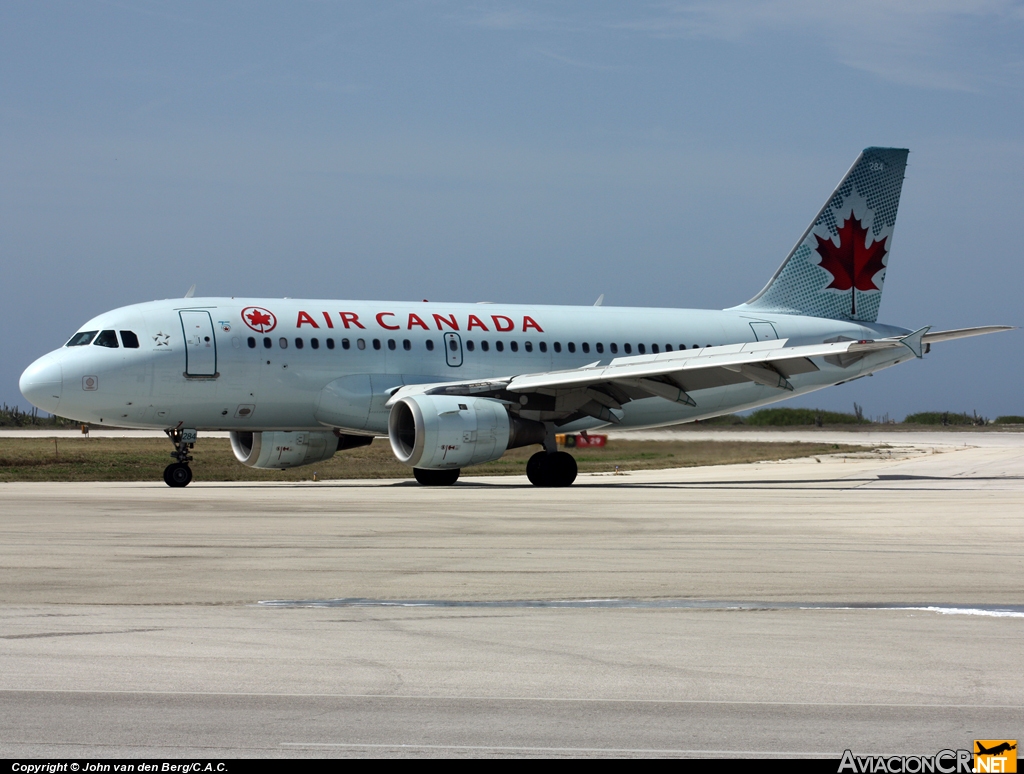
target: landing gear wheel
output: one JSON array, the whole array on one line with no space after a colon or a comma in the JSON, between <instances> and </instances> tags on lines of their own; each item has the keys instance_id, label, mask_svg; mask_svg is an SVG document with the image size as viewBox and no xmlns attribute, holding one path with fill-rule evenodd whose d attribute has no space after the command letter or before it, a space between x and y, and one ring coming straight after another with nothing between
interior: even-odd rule
<instances>
[{"instance_id":1,"label":"landing gear wheel","mask_svg":"<svg viewBox=\"0 0 1024 774\"><path fill-rule=\"evenodd\" d=\"M557 452L554 456L555 467L556 473L554 486L568 487L574 483L578 473L578 467L576 461L572 455L566 452Z\"/></svg>"},{"instance_id":2,"label":"landing gear wheel","mask_svg":"<svg viewBox=\"0 0 1024 774\"><path fill-rule=\"evenodd\" d=\"M526 471L528 478L533 485L543 487L560 487L569 486L574 482L578 472L577 464L573 456L565 452L556 452L551 454L541 451L532 456L528 462Z\"/></svg>"},{"instance_id":3,"label":"landing gear wheel","mask_svg":"<svg viewBox=\"0 0 1024 774\"><path fill-rule=\"evenodd\" d=\"M547 460L550 455L543 451L533 454L528 461L526 468L526 473L529 480L534 486L549 486L548 479L548 473L549 465Z\"/></svg>"},{"instance_id":4,"label":"landing gear wheel","mask_svg":"<svg viewBox=\"0 0 1024 774\"><path fill-rule=\"evenodd\" d=\"M164 480L167 485L174 488L185 487L192 481L193 475L189 465L182 463L172 463L165 468L164 473Z\"/></svg>"},{"instance_id":5,"label":"landing gear wheel","mask_svg":"<svg viewBox=\"0 0 1024 774\"><path fill-rule=\"evenodd\" d=\"M454 484L459 477L461 471L457 468L453 469L437 470L414 468L414 475L416 479L421 485L428 486L449 486Z\"/></svg>"}]
</instances>

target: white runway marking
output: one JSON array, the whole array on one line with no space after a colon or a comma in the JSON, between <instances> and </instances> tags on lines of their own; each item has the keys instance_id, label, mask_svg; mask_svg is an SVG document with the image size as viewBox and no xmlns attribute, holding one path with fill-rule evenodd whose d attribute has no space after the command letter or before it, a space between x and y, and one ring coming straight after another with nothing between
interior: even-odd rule
<instances>
[{"instance_id":1,"label":"white runway marking","mask_svg":"<svg viewBox=\"0 0 1024 774\"><path fill-rule=\"evenodd\" d=\"M534 609L541 608L564 609L597 608L630 609L675 609L756 611L779 610L861 610L884 611L921 611L948 614L1024 618L1024 605L977 605L969 606L884 603L743 602L679 599L657 600L625 599L536 600L483 600L479 601L453 600L379 600L359 598L341 598L318 600L261 600L255 605L270 608L405 607L414 608L517 608Z\"/></svg>"}]
</instances>

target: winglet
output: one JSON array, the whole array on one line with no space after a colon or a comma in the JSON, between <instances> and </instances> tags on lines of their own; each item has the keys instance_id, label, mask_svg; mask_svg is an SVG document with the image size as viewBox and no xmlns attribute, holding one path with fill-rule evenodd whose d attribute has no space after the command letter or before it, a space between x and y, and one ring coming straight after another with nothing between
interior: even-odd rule
<instances>
[{"instance_id":1,"label":"winglet","mask_svg":"<svg viewBox=\"0 0 1024 774\"><path fill-rule=\"evenodd\" d=\"M900 343L908 347L918 359L923 357L923 337L929 331L931 326L926 326L900 339Z\"/></svg>"}]
</instances>

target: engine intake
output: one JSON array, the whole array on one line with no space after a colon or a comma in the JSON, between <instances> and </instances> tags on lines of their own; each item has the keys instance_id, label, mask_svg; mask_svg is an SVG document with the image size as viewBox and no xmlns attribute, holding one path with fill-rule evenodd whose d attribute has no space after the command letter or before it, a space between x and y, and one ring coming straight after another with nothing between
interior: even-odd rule
<instances>
[{"instance_id":1,"label":"engine intake","mask_svg":"<svg viewBox=\"0 0 1024 774\"><path fill-rule=\"evenodd\" d=\"M466 467L498 459L509 449L543 442L545 431L542 423L511 416L502 402L493 399L434 395L417 395L400 399L391 409L388 426L392 450L399 461L411 467L436 470Z\"/></svg>"}]
</instances>

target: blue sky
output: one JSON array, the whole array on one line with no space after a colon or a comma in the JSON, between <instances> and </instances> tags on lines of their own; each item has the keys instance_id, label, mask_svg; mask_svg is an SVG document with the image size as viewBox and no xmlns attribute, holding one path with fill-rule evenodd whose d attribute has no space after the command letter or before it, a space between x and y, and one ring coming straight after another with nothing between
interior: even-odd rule
<instances>
[{"instance_id":1,"label":"blue sky","mask_svg":"<svg viewBox=\"0 0 1024 774\"><path fill-rule=\"evenodd\" d=\"M1024 278L1019 232L1024 196L1024 3L1004 1L827 3L802 0L632 3L203 3L139 1L54 3L8 1L0 5L0 318L5 333L0 362L0 400L24 405L16 380L30 360L62 343L89 316L134 302L181 295L194 282L200 294L589 304L603 292L607 304L720 308L744 301L762 288L862 147L888 144L912 149L879 319L912 328L1024 323L1019 297ZM790 403L849 411L856 400L871 416L932 409L1022 414L1022 331L937 346L926 360Z\"/></svg>"}]
</instances>

